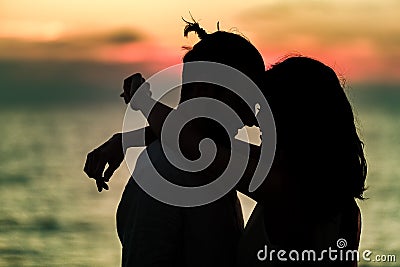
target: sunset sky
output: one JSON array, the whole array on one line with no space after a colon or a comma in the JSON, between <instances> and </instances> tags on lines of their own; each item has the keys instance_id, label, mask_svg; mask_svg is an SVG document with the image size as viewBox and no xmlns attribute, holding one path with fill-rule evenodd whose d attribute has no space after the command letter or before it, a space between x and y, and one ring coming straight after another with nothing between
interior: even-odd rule
<instances>
[{"instance_id":1,"label":"sunset sky","mask_svg":"<svg viewBox=\"0 0 400 267\"><path fill-rule=\"evenodd\" d=\"M150 65L154 70L180 62L183 54L182 45L192 45L198 40L192 33L188 39L183 37L184 24L180 17L190 18L189 11L209 33L215 31L218 20L221 30L237 31L244 35L262 52L267 66L275 62L287 54L298 53L319 59L331 66L340 74L353 81L379 81L400 82L400 0L373 0L365 1L353 0L321 1L255 0L183 1L175 0L163 1L101 0L93 1L71 0L0 0L0 60L45 60L144 63Z\"/></svg>"}]
</instances>

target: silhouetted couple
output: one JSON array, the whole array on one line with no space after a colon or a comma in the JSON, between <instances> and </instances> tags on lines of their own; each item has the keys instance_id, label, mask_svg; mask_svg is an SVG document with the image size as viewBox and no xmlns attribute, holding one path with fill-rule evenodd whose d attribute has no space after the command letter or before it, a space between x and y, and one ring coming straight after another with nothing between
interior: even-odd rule
<instances>
[{"instance_id":1,"label":"silhouetted couple","mask_svg":"<svg viewBox=\"0 0 400 267\"><path fill-rule=\"evenodd\" d=\"M144 192L132 177L127 184L117 211L117 230L122 246L122 266L356 266L358 261L339 257L333 259L323 250L334 249L357 250L360 236L360 212L354 198L362 199L367 169L363 151L363 145L357 134L352 109L338 78L333 70L320 62L306 57L290 57L276 64L266 71L261 55L251 43L239 35L222 31L207 34L197 23L189 23L185 29L185 35L194 30L201 40L182 58L184 63L202 61L216 62L235 68L249 77L261 90L267 100L275 119L277 139L276 154L267 179L253 192L249 192L249 183L260 158L260 146L248 144L250 151L249 160L245 171L235 188L216 201L198 207L181 207L163 203ZM142 177L143 171L154 166L163 177L173 183L186 186L197 186L210 183L219 177L229 162L230 154L230 140L226 131L215 121L205 118L199 118L190 122L180 133L179 144L182 152L190 161L199 158L198 143L205 138L213 138L218 151L213 162L207 168L194 173L181 170L170 163L162 149L160 139L163 122L172 109L157 102L151 112L146 115L149 124L146 128L128 133L131 146L148 146L139 157L133 176L139 179L152 179L152 177ZM108 189L107 183L124 158L122 146L122 134L117 134L87 156L85 171L88 176L95 179L99 190ZM202 83L189 83L182 86L180 103L199 97L213 98L229 105L247 126L258 126L254 111L237 95L224 87ZM242 212L236 189L258 202L248 223L244 229ZM139 73L124 80L124 100L128 104L134 92L145 81ZM315 261L311 258L302 260L303 250L316 252ZM130 103L139 110L152 101L148 90L149 103ZM151 165L142 160L145 153L151 158ZM345 247L338 247L339 240L347 242ZM183 68L183 81L188 70ZM141 142L144 130L146 138ZM104 171L107 162L109 167Z\"/></svg>"}]
</instances>

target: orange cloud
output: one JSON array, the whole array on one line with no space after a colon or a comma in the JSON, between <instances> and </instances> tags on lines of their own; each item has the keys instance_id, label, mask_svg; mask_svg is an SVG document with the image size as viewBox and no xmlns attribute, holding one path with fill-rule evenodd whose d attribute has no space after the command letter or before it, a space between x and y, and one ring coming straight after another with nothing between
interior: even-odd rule
<instances>
[{"instance_id":1,"label":"orange cloud","mask_svg":"<svg viewBox=\"0 0 400 267\"><path fill-rule=\"evenodd\" d=\"M263 53L269 64L286 54L294 52L314 57L321 60L334 67L340 73L352 80L394 80L399 81L400 63L396 58L400 58L400 25L398 21L400 6L400 2L394 0L382 1L309 1L281 1L250 9L241 14L240 19L244 25L254 30L257 41L263 45Z\"/></svg>"}]
</instances>

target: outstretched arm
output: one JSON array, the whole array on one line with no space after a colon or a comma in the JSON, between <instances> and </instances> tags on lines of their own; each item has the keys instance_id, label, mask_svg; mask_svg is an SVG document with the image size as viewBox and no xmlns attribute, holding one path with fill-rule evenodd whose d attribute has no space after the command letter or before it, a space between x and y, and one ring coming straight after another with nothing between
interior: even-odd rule
<instances>
[{"instance_id":1,"label":"outstretched arm","mask_svg":"<svg viewBox=\"0 0 400 267\"><path fill-rule=\"evenodd\" d=\"M156 138L149 127L148 127L124 133L120 133L114 134L111 138L88 154L85 162L84 171L89 177L95 179L98 190L100 193L104 189L108 190L108 186L106 182L108 182L115 171L121 164L124 158L124 154L122 141L124 141L125 148L146 146L154 141ZM105 168L108 163L108 169Z\"/></svg>"}]
</instances>

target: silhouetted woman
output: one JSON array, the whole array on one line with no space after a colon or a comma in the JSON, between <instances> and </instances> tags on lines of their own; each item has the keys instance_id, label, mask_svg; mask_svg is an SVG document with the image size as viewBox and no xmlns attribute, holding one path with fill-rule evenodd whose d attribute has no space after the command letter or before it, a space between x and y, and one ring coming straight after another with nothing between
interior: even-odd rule
<instances>
[{"instance_id":1,"label":"silhouetted woman","mask_svg":"<svg viewBox=\"0 0 400 267\"><path fill-rule=\"evenodd\" d=\"M360 140L357 133L352 109L338 78L331 68L318 61L304 57L291 57L273 66L265 74L264 92L274 116L277 134L277 150L273 166L263 187L252 196L259 202L250 219L238 251L239 266L356 266L357 262L349 255L340 259L339 252L331 256L337 260L330 259L327 253L321 255L322 251L330 249L347 251L358 249L361 224L360 211L354 199L363 199L364 185L367 172L366 162L363 151L363 144ZM301 260L303 250L314 250L316 254L315 262L312 255L310 260ZM285 251L286 261L278 260L276 253L281 249ZM300 254L299 259L294 252L291 260L288 253L292 250L297 250ZM259 255L264 261L259 260L254 256L261 250ZM275 249L275 254L270 258L270 251ZM264 251L264 244L269 248Z\"/></svg>"}]
</instances>

